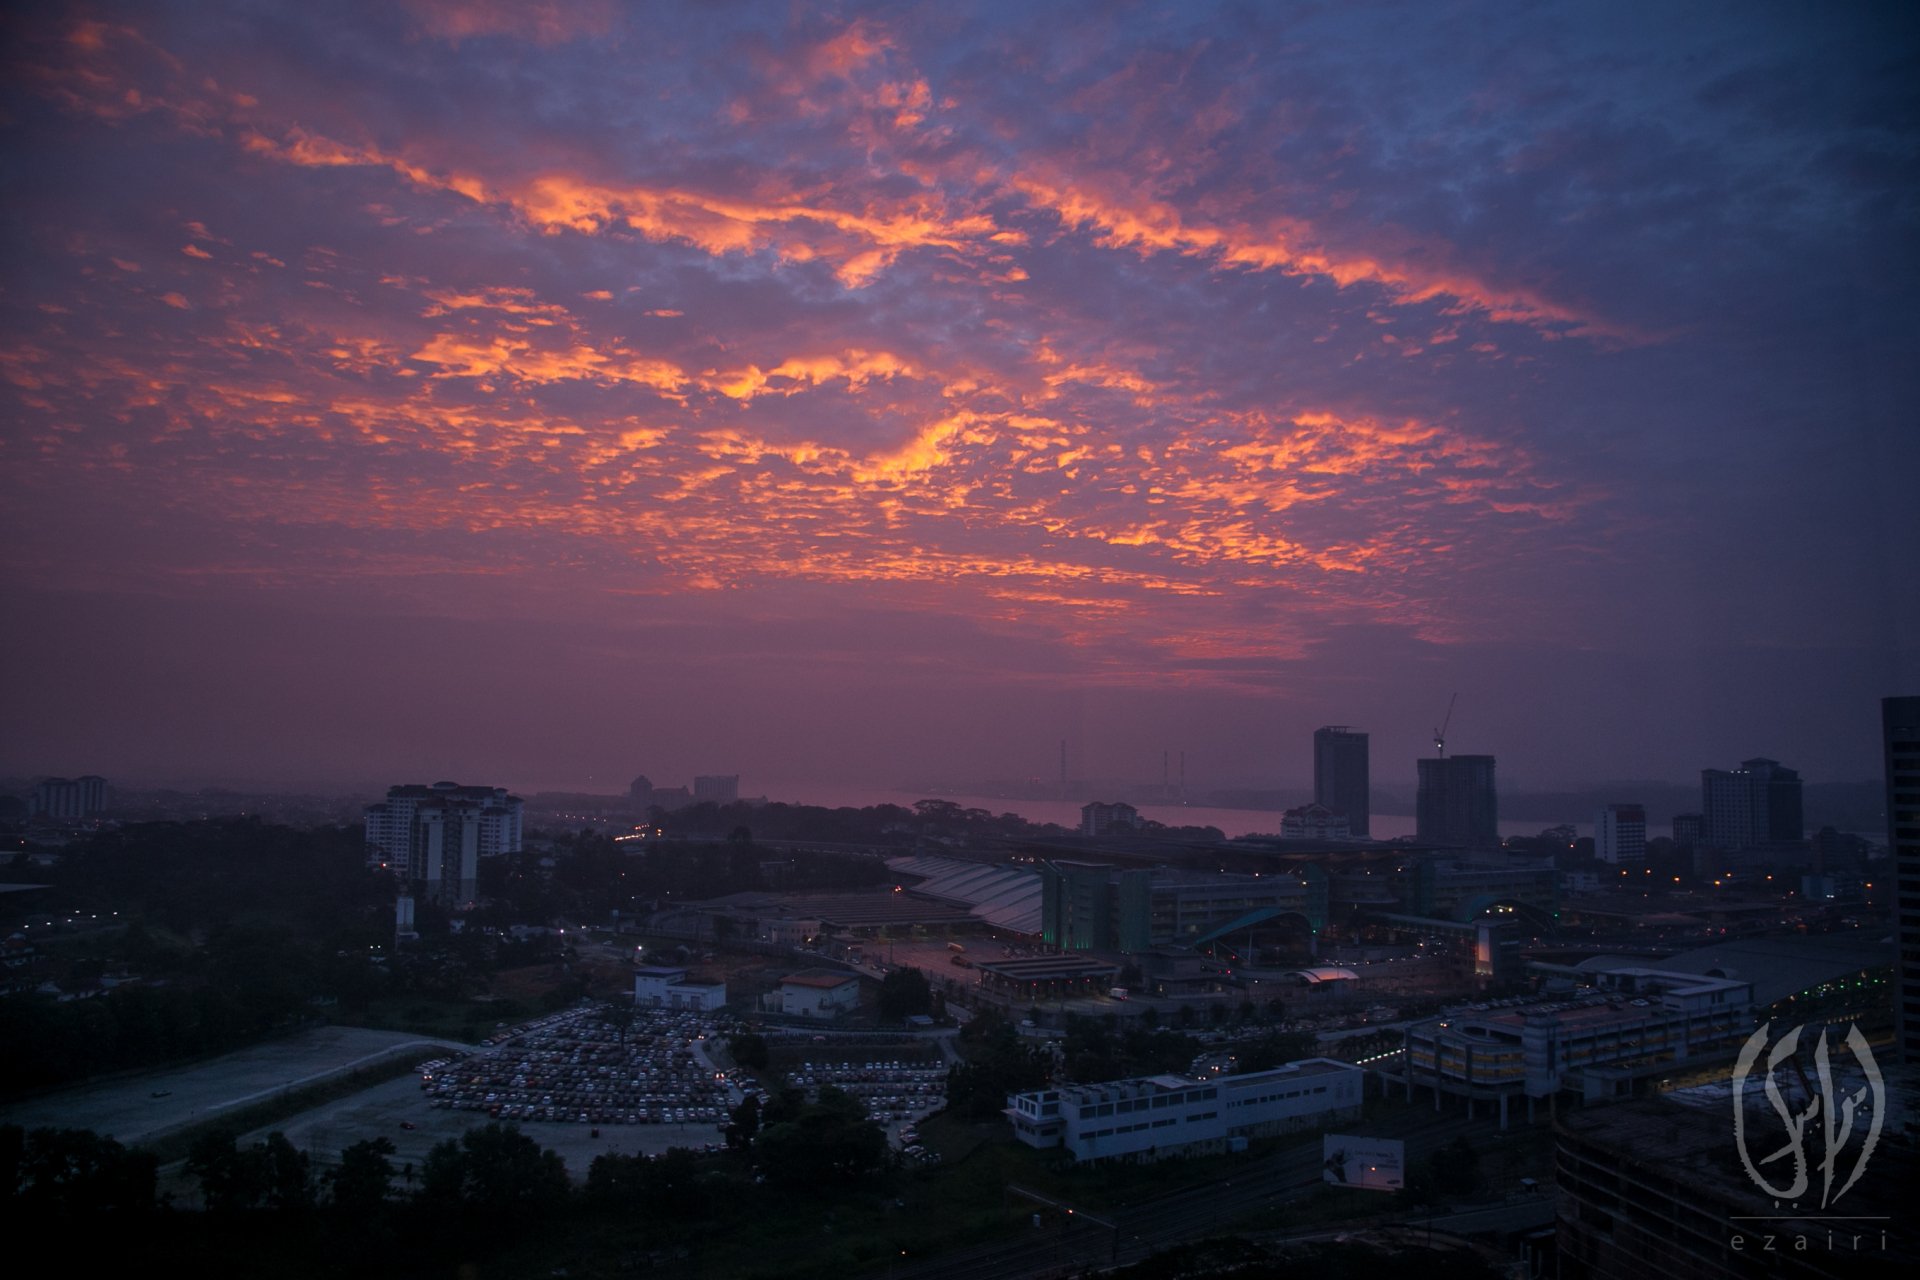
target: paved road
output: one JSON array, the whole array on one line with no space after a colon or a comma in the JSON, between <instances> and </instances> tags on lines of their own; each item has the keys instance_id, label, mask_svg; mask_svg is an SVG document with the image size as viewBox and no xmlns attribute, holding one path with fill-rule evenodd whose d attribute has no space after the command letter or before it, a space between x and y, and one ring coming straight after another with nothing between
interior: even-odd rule
<instances>
[{"instance_id":1,"label":"paved road","mask_svg":"<svg viewBox=\"0 0 1920 1280\"><path fill-rule=\"evenodd\" d=\"M199 1122L295 1087L316 1083L403 1051L466 1047L450 1041L427 1040L408 1033L328 1026L311 1029L206 1061L63 1091L0 1108L0 1120L26 1127L86 1128L131 1145L186 1124Z\"/></svg>"}]
</instances>

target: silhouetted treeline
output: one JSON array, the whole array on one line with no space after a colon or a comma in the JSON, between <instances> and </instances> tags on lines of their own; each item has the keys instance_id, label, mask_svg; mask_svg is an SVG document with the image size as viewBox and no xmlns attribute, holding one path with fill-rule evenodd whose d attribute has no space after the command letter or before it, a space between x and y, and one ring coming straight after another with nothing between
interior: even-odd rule
<instances>
[{"instance_id":1,"label":"silhouetted treeline","mask_svg":"<svg viewBox=\"0 0 1920 1280\"><path fill-rule=\"evenodd\" d=\"M836 808L780 803L759 804L702 802L669 811L653 809L653 819L667 836L729 836L743 829L763 843L796 842L839 843L907 848L923 840L952 841L1036 837L1065 831L1055 824L1034 823L1013 813L996 814L984 809L968 808L943 799L922 799L909 807L887 804L857 808Z\"/></svg>"},{"instance_id":2,"label":"silhouetted treeline","mask_svg":"<svg viewBox=\"0 0 1920 1280\"><path fill-rule=\"evenodd\" d=\"M332 936L350 914L391 903L390 881L366 869L364 833L358 827L301 830L247 819L213 821L146 823L103 832L69 848L61 861L46 872L56 911L132 917L180 934L215 930L247 919L306 936Z\"/></svg>"},{"instance_id":3,"label":"silhouetted treeline","mask_svg":"<svg viewBox=\"0 0 1920 1280\"><path fill-rule=\"evenodd\" d=\"M309 831L240 821L141 824L103 833L73 847L50 869L49 915L95 917L82 932L54 935L40 945L39 972L54 991L13 994L0 1001L0 1094L65 1083L105 1072L229 1050L312 1016L315 1000L364 1001L386 980L370 962L370 947L390 940L391 880L366 869L361 832L330 829ZM106 989L99 980L119 972L137 980Z\"/></svg>"},{"instance_id":4,"label":"silhouetted treeline","mask_svg":"<svg viewBox=\"0 0 1920 1280\"><path fill-rule=\"evenodd\" d=\"M483 904L469 919L479 925L543 924L556 919L607 921L613 912L642 915L668 899L687 901L773 887L795 891L854 888L890 882L890 874L878 857L827 851L792 852L759 846L748 833L718 842L666 839L623 842L590 830L553 837L549 847L482 861L478 886Z\"/></svg>"},{"instance_id":5,"label":"silhouetted treeline","mask_svg":"<svg viewBox=\"0 0 1920 1280\"><path fill-rule=\"evenodd\" d=\"M63 1240L70 1265L101 1273L167 1260L169 1274L312 1276L445 1276L478 1264L484 1274L519 1274L507 1258L539 1259L538 1274L551 1272L555 1253L591 1236L604 1248L637 1257L652 1248L683 1245L778 1211L820 1212L828 1197L858 1185L877 1192L891 1160L884 1137L853 1100L830 1088L817 1103L791 1098L758 1143L713 1160L679 1148L657 1157L605 1154L594 1160L584 1187L571 1185L561 1158L509 1124L491 1123L435 1145L419 1167L397 1161L394 1145L383 1137L357 1142L336 1154L302 1151L279 1132L243 1147L230 1132L213 1131L195 1142L184 1165L194 1187L179 1204L157 1194L155 1157L86 1131L0 1127L0 1222L20 1239Z\"/></svg>"}]
</instances>

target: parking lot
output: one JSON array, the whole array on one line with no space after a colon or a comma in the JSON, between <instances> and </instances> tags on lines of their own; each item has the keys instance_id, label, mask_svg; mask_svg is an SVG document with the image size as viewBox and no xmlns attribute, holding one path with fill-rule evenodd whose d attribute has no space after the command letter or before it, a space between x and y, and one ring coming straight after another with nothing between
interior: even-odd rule
<instances>
[{"instance_id":1,"label":"parking lot","mask_svg":"<svg viewBox=\"0 0 1920 1280\"><path fill-rule=\"evenodd\" d=\"M821 1086L833 1086L862 1102L871 1118L884 1125L912 1117L916 1118L944 1105L944 1089L949 1067L943 1062L917 1063L897 1060L875 1061L804 1061L788 1073L788 1082L804 1090L810 1100L817 1099Z\"/></svg>"},{"instance_id":2,"label":"parking lot","mask_svg":"<svg viewBox=\"0 0 1920 1280\"><path fill-rule=\"evenodd\" d=\"M602 1007L560 1013L503 1031L492 1044L423 1064L420 1074L381 1085L245 1136L242 1144L263 1140L270 1130L279 1130L318 1161L333 1162L346 1145L381 1136L396 1144L396 1164L418 1167L433 1145L495 1120L513 1123L536 1142L561 1154L574 1178L584 1179L594 1157L602 1153L657 1154L675 1146L702 1149L720 1144L729 1111L742 1097L737 1081L715 1064L707 1050L727 1023L711 1015L661 1010L639 1010L624 1033Z\"/></svg>"},{"instance_id":3,"label":"parking lot","mask_svg":"<svg viewBox=\"0 0 1920 1280\"><path fill-rule=\"evenodd\" d=\"M515 1029L502 1043L472 1055L439 1060L422 1066L421 1085L434 1108L482 1112L494 1119L608 1125L714 1124L726 1121L728 1110L740 1097L707 1053L709 1038L723 1032L722 1023L701 1014L667 1010L638 1010L624 1031L603 1007L558 1014Z\"/></svg>"}]
</instances>

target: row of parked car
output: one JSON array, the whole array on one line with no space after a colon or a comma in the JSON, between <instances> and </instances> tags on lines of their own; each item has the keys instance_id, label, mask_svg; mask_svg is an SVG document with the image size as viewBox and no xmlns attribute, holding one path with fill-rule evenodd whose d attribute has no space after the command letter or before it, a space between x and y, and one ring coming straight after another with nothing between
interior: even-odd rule
<instances>
[{"instance_id":1,"label":"row of parked car","mask_svg":"<svg viewBox=\"0 0 1920 1280\"><path fill-rule=\"evenodd\" d=\"M482 1053L424 1064L420 1083L434 1107L483 1111L500 1119L598 1124L716 1124L726 1119L730 1099L725 1078L699 1060L692 1046L724 1030L716 1020L686 1011L640 1009L624 1022L605 1007L574 1010L501 1032Z\"/></svg>"},{"instance_id":2,"label":"row of parked car","mask_svg":"<svg viewBox=\"0 0 1920 1280\"><path fill-rule=\"evenodd\" d=\"M833 1086L863 1102L870 1118L883 1125L928 1113L944 1106L947 1069L944 1065L910 1063L905 1061L817 1063L808 1060L789 1073L790 1082L816 1097L821 1086Z\"/></svg>"}]
</instances>

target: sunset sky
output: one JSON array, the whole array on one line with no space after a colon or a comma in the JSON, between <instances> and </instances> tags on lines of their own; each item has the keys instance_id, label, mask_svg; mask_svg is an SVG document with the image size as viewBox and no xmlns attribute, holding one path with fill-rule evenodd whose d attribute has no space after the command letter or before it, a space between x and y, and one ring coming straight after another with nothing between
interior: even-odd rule
<instances>
[{"instance_id":1,"label":"sunset sky","mask_svg":"<svg viewBox=\"0 0 1920 1280\"><path fill-rule=\"evenodd\" d=\"M9 5L0 82L0 528L5 618L3 773L102 773L115 780L432 780L622 789L631 775L857 782L1054 775L1063 737L1076 775L1159 778L1163 750L1186 751L1195 785L1303 783L1317 724L1371 731L1376 784L1405 787L1453 693L1452 750L1497 755L1503 789L1689 776L1768 754L1817 781L1876 777L1879 697L1920 691L1920 29L1909 6L1769 4L945 4L255 3Z\"/></svg>"}]
</instances>

